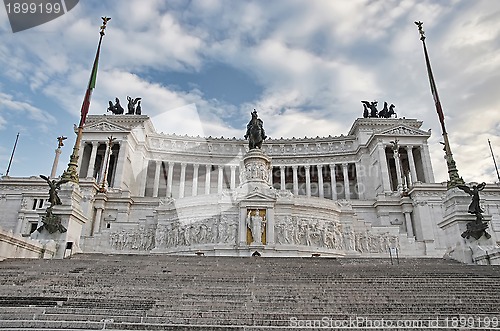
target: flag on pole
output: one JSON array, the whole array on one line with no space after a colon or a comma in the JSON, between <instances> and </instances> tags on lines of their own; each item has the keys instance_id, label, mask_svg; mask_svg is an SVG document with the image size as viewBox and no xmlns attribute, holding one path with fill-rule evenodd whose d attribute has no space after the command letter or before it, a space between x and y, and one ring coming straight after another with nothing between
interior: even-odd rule
<instances>
[{"instance_id":1,"label":"flag on pole","mask_svg":"<svg viewBox=\"0 0 500 331\"><path fill-rule=\"evenodd\" d=\"M102 37L103 35L101 34L96 55L91 74L88 86L83 102L81 109L81 117L79 127L83 127L85 123L87 114L89 110L92 92L95 87L97 75L98 63L101 45Z\"/></svg>"},{"instance_id":2,"label":"flag on pole","mask_svg":"<svg viewBox=\"0 0 500 331\"><path fill-rule=\"evenodd\" d=\"M444 116L441 105L436 85L434 79L431 67L430 61L425 43L423 40L424 52L429 79L430 83L431 91L435 104L436 110L437 111L443 133L446 133L446 130L444 122Z\"/></svg>"}]
</instances>

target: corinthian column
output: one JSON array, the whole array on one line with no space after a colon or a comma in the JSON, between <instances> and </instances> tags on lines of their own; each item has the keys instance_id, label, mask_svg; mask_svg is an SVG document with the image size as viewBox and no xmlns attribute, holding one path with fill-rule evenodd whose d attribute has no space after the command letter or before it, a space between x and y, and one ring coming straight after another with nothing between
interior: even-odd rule
<instances>
[{"instance_id":1,"label":"corinthian column","mask_svg":"<svg viewBox=\"0 0 500 331\"><path fill-rule=\"evenodd\" d=\"M298 196L298 172L297 174L298 167L297 165L293 165L292 167L293 173L293 194L297 196Z\"/></svg>"},{"instance_id":2,"label":"corinthian column","mask_svg":"<svg viewBox=\"0 0 500 331\"><path fill-rule=\"evenodd\" d=\"M310 166L308 165L303 166L305 167L306 183L306 196L309 197L311 196L311 190L310 173Z\"/></svg>"},{"instance_id":3,"label":"corinthian column","mask_svg":"<svg viewBox=\"0 0 500 331\"><path fill-rule=\"evenodd\" d=\"M346 200L350 200L350 189L349 184L348 169L348 165L347 163L343 163L342 165L343 169L344 185L345 198Z\"/></svg>"},{"instance_id":4,"label":"corinthian column","mask_svg":"<svg viewBox=\"0 0 500 331\"><path fill-rule=\"evenodd\" d=\"M193 167L193 173L192 190L192 196L197 196L198 182L198 174L199 166L198 164L194 164Z\"/></svg>"},{"instance_id":5,"label":"corinthian column","mask_svg":"<svg viewBox=\"0 0 500 331\"><path fill-rule=\"evenodd\" d=\"M324 198L323 178L322 169L323 165L319 164L318 166L317 164L318 177L319 195L320 198Z\"/></svg>"},{"instance_id":6,"label":"corinthian column","mask_svg":"<svg viewBox=\"0 0 500 331\"><path fill-rule=\"evenodd\" d=\"M183 198L185 193L185 182L186 168L187 164L186 163L182 163L181 165L180 184L179 194L179 198Z\"/></svg>"},{"instance_id":7,"label":"corinthian column","mask_svg":"<svg viewBox=\"0 0 500 331\"><path fill-rule=\"evenodd\" d=\"M330 169L331 187L331 192L332 200L337 200L337 196L336 181L336 177L335 164L331 164L329 165Z\"/></svg>"}]
</instances>

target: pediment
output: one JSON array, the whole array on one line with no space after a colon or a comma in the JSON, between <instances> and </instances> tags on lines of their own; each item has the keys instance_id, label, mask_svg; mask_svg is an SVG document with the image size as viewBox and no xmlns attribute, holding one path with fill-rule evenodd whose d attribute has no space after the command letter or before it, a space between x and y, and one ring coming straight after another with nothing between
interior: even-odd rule
<instances>
[{"instance_id":1,"label":"pediment","mask_svg":"<svg viewBox=\"0 0 500 331\"><path fill-rule=\"evenodd\" d=\"M253 202L258 202L262 203L267 202L276 202L276 190L272 188L256 186L252 187L251 186L243 185L236 189L236 197L238 201Z\"/></svg>"},{"instance_id":2,"label":"pediment","mask_svg":"<svg viewBox=\"0 0 500 331\"><path fill-rule=\"evenodd\" d=\"M417 129L402 125L398 125L398 126L387 129L379 133L380 134L394 136L429 136L430 134L431 133L427 132Z\"/></svg>"},{"instance_id":3,"label":"pediment","mask_svg":"<svg viewBox=\"0 0 500 331\"><path fill-rule=\"evenodd\" d=\"M85 126L85 131L90 131L109 132L126 132L130 131L121 126L111 123L104 121L100 121L102 122L95 123L88 126L89 127Z\"/></svg>"},{"instance_id":4,"label":"pediment","mask_svg":"<svg viewBox=\"0 0 500 331\"><path fill-rule=\"evenodd\" d=\"M259 192L251 192L251 193L246 196L245 196L244 200L257 201L274 201L277 199L273 196L267 195L263 193Z\"/></svg>"}]
</instances>

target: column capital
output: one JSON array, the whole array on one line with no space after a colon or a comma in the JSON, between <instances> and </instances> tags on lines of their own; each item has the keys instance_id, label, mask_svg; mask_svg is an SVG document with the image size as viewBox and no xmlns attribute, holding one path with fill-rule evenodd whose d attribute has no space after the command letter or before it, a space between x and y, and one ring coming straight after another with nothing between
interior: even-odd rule
<instances>
[{"instance_id":1,"label":"column capital","mask_svg":"<svg viewBox=\"0 0 500 331\"><path fill-rule=\"evenodd\" d=\"M230 165L230 169L233 170L234 170L238 167L235 165Z\"/></svg>"},{"instance_id":2,"label":"column capital","mask_svg":"<svg viewBox=\"0 0 500 331\"><path fill-rule=\"evenodd\" d=\"M291 166L293 170L297 170L298 169L298 165L293 165Z\"/></svg>"},{"instance_id":3,"label":"column capital","mask_svg":"<svg viewBox=\"0 0 500 331\"><path fill-rule=\"evenodd\" d=\"M206 164L205 167L207 170L208 172L209 168L211 170L212 165L210 164Z\"/></svg>"},{"instance_id":4,"label":"column capital","mask_svg":"<svg viewBox=\"0 0 500 331\"><path fill-rule=\"evenodd\" d=\"M332 164L329 164L330 169L334 169L336 165L335 163L330 163Z\"/></svg>"},{"instance_id":5,"label":"column capital","mask_svg":"<svg viewBox=\"0 0 500 331\"><path fill-rule=\"evenodd\" d=\"M285 166L283 165L281 165L279 166L280 170L284 170L285 168Z\"/></svg>"},{"instance_id":6,"label":"column capital","mask_svg":"<svg viewBox=\"0 0 500 331\"><path fill-rule=\"evenodd\" d=\"M181 167L184 168L186 168L187 164L188 163L183 162L182 164L181 162Z\"/></svg>"},{"instance_id":7,"label":"column capital","mask_svg":"<svg viewBox=\"0 0 500 331\"><path fill-rule=\"evenodd\" d=\"M342 167L344 168L347 168L349 163L342 163Z\"/></svg>"},{"instance_id":8,"label":"column capital","mask_svg":"<svg viewBox=\"0 0 500 331\"><path fill-rule=\"evenodd\" d=\"M170 167L174 166L175 162L171 161L168 161L168 163L169 167Z\"/></svg>"},{"instance_id":9,"label":"column capital","mask_svg":"<svg viewBox=\"0 0 500 331\"><path fill-rule=\"evenodd\" d=\"M322 169L323 165L324 164L317 164L316 166L318 169Z\"/></svg>"},{"instance_id":10,"label":"column capital","mask_svg":"<svg viewBox=\"0 0 500 331\"><path fill-rule=\"evenodd\" d=\"M407 151L412 151L414 147L413 145L408 145L404 146Z\"/></svg>"},{"instance_id":11,"label":"column capital","mask_svg":"<svg viewBox=\"0 0 500 331\"><path fill-rule=\"evenodd\" d=\"M308 164L304 165L303 165L306 171L309 171L310 167L310 165Z\"/></svg>"}]
</instances>

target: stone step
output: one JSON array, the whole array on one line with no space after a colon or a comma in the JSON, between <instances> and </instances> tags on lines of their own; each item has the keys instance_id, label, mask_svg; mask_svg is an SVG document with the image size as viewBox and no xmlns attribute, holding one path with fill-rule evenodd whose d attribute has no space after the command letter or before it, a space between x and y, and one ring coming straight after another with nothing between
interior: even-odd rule
<instances>
[{"instance_id":1,"label":"stone step","mask_svg":"<svg viewBox=\"0 0 500 331\"><path fill-rule=\"evenodd\" d=\"M434 319L439 315L451 318L458 315L469 316L472 312L468 310L463 311L452 309L433 309L433 314L429 315L428 311L415 312L402 309L377 309L376 311L362 310L352 313L346 310L340 311L331 310L323 312L309 312L305 314L299 310L295 313L286 311L267 312L259 311L253 313L244 311L217 311L203 312L187 311L183 312L173 311L163 316L156 316L152 315L138 316L121 312L121 315L113 315L109 312L103 311L98 314L83 309L78 313L71 313L54 311L50 313L44 312L33 313L25 309L20 312L14 311L8 314L0 314L0 320L11 320L83 322L87 321L96 322L132 323L147 324L213 324L252 325L264 325L277 326L288 323L293 317L302 320L319 320L326 317L336 320L345 320L353 317L360 316L374 320L387 319L387 315L394 319ZM474 316L483 316L498 317L498 311L494 311L487 315L482 309L478 309Z\"/></svg>"},{"instance_id":2,"label":"stone step","mask_svg":"<svg viewBox=\"0 0 500 331\"><path fill-rule=\"evenodd\" d=\"M67 260L7 260L0 263L0 330L30 329L81 330L93 328L123 330L288 330L292 318L315 321L325 317L345 319L351 316L382 318L421 319L436 316L468 316L485 313L495 316L500 315L500 267L468 266L437 259L402 259L400 265L391 265L388 259L313 259L309 258L269 259L154 256L97 255L83 254Z\"/></svg>"}]
</instances>

